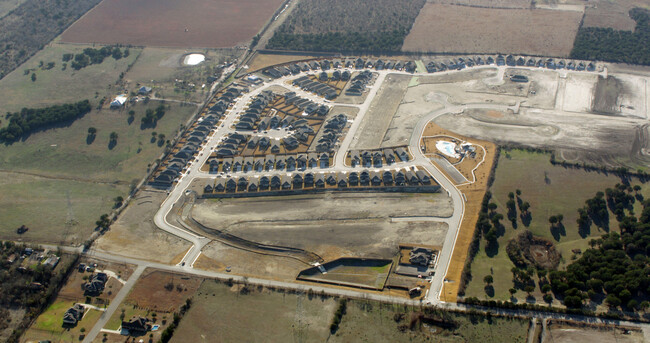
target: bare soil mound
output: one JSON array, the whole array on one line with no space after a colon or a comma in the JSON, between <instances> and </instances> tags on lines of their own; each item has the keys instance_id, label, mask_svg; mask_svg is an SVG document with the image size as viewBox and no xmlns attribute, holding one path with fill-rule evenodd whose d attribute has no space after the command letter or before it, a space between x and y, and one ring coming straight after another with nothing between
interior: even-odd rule
<instances>
[{"instance_id":1,"label":"bare soil mound","mask_svg":"<svg viewBox=\"0 0 650 343\"><path fill-rule=\"evenodd\" d=\"M560 261L560 254L556 249L554 245L550 240L541 237L535 236L529 231L524 231L515 238L511 239L508 244L506 250L509 257L517 267L525 267L531 264L539 268L550 269L556 269Z\"/></svg>"}]
</instances>

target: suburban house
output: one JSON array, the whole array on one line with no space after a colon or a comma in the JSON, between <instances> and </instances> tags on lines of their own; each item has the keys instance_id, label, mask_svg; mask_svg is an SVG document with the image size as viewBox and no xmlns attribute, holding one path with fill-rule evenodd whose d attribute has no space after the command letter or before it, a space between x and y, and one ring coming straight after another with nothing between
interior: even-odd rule
<instances>
[{"instance_id":1,"label":"suburban house","mask_svg":"<svg viewBox=\"0 0 650 343\"><path fill-rule=\"evenodd\" d=\"M147 318L137 317L133 317L128 321L122 321L121 330L128 330L129 334L133 335L134 334L143 334L151 330L151 324L149 324L149 320Z\"/></svg>"},{"instance_id":2,"label":"suburban house","mask_svg":"<svg viewBox=\"0 0 650 343\"><path fill-rule=\"evenodd\" d=\"M84 289L86 294L100 294L104 290L106 282L109 280L107 274L99 272L95 274L91 277L90 281L84 284Z\"/></svg>"},{"instance_id":3,"label":"suburban house","mask_svg":"<svg viewBox=\"0 0 650 343\"><path fill-rule=\"evenodd\" d=\"M76 304L70 308L64 313L63 318L63 324L69 326L74 326L82 319L85 309L83 305L79 304Z\"/></svg>"}]
</instances>

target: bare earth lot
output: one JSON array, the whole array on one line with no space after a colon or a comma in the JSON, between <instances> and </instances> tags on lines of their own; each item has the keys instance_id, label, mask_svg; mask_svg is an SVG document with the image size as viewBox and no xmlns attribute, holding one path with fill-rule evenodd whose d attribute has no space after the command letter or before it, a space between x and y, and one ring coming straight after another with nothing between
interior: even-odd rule
<instances>
[{"instance_id":1,"label":"bare earth lot","mask_svg":"<svg viewBox=\"0 0 650 343\"><path fill-rule=\"evenodd\" d=\"M190 243L157 228L153 222L153 218L167 194L162 191L153 191L143 190L138 193L136 197L122 213L107 233L96 241L94 247L98 249L135 258L150 260L165 263L178 263L185 253L191 247Z\"/></svg>"},{"instance_id":2,"label":"bare earth lot","mask_svg":"<svg viewBox=\"0 0 650 343\"><path fill-rule=\"evenodd\" d=\"M392 222L390 217L417 216L431 216L448 217L453 212L447 194L410 194L374 193L364 194L331 193L270 198L254 198L232 199L220 201L208 200L198 201L193 210L194 218L205 225L216 228L249 240L262 243L300 248L314 252L322 256L326 260L342 256L360 256L378 258L391 258L396 251L398 243L420 243L430 245L440 245L448 228L445 223L431 222Z\"/></svg>"},{"instance_id":3,"label":"bare earth lot","mask_svg":"<svg viewBox=\"0 0 650 343\"><path fill-rule=\"evenodd\" d=\"M644 342L644 336L642 332L637 331L633 331L628 334L623 334L622 330L617 328L605 329L601 329L594 327L578 327L559 324L554 324L549 326L550 328L549 332L546 336L542 343L558 342L573 343L589 342L596 343L616 342L625 343L639 343Z\"/></svg>"},{"instance_id":4,"label":"bare earth lot","mask_svg":"<svg viewBox=\"0 0 650 343\"><path fill-rule=\"evenodd\" d=\"M229 47L244 43L251 39L263 26L280 5L281 0L221 0L217 1L201 0L176 1L172 0L141 0L136 2L125 0L108 0L104 1L64 32L61 38L64 42L78 43L127 44L142 46L178 47Z\"/></svg>"},{"instance_id":5,"label":"bare earth lot","mask_svg":"<svg viewBox=\"0 0 650 343\"><path fill-rule=\"evenodd\" d=\"M520 53L536 55L566 56L570 53L583 13L571 11L515 9L494 9L427 3L420 12L411 31L405 40L402 49L406 51L424 52L493 53Z\"/></svg>"},{"instance_id":6,"label":"bare earth lot","mask_svg":"<svg viewBox=\"0 0 650 343\"><path fill-rule=\"evenodd\" d=\"M372 103L368 112L365 116L356 133L351 145L353 149L374 149L379 148L386 132L397 109L406 91L407 86L412 78L410 75L393 75L387 76Z\"/></svg>"}]
</instances>

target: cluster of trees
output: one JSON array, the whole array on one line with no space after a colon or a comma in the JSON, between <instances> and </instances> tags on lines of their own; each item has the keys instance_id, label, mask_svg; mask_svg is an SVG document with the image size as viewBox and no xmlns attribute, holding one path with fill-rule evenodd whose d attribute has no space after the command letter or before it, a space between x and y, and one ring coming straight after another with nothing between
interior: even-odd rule
<instances>
[{"instance_id":1,"label":"cluster of trees","mask_svg":"<svg viewBox=\"0 0 650 343\"><path fill-rule=\"evenodd\" d=\"M357 51L398 51L400 50L408 31L404 30L395 30L391 31L361 32L334 32L307 34L297 34L276 32L269 41L266 47L270 49L274 49L304 51L329 51L334 52Z\"/></svg>"},{"instance_id":2,"label":"cluster of trees","mask_svg":"<svg viewBox=\"0 0 650 343\"><path fill-rule=\"evenodd\" d=\"M629 31L615 30L611 28L580 28L576 37L573 49L571 53L571 58L593 60L602 60L607 61L646 65L650 65L650 11L638 8L635 8L629 11L630 17L637 22L634 32Z\"/></svg>"},{"instance_id":3,"label":"cluster of trees","mask_svg":"<svg viewBox=\"0 0 650 343\"><path fill-rule=\"evenodd\" d=\"M89 65L103 63L104 59L110 56L116 60L129 56L129 49L125 48L123 53L119 47L115 46L115 47L106 46L99 49L89 48L84 49L82 53L74 55L74 58L70 65L74 70L79 70ZM72 59L72 54L64 54L62 60L66 62Z\"/></svg>"},{"instance_id":4,"label":"cluster of trees","mask_svg":"<svg viewBox=\"0 0 650 343\"><path fill-rule=\"evenodd\" d=\"M159 342L166 343L170 341L176 328L180 322L180 321L187 311L191 308L192 300L189 298L187 298L185 304L181 306L179 312L174 314L172 323L162 332L161 337Z\"/></svg>"},{"instance_id":5,"label":"cluster of trees","mask_svg":"<svg viewBox=\"0 0 650 343\"><path fill-rule=\"evenodd\" d=\"M0 79L22 64L35 53L42 48L86 12L100 2L100 0L62 0L54 1L26 0L9 13L0 19Z\"/></svg>"},{"instance_id":6,"label":"cluster of trees","mask_svg":"<svg viewBox=\"0 0 650 343\"><path fill-rule=\"evenodd\" d=\"M33 109L23 108L20 112L8 113L9 123L6 127L0 129L0 142L11 143L35 131L49 128L57 124L61 124L69 122L82 116L89 112L92 108L89 100L84 100L79 102L71 104L56 105L38 109Z\"/></svg>"},{"instance_id":7,"label":"cluster of trees","mask_svg":"<svg viewBox=\"0 0 650 343\"><path fill-rule=\"evenodd\" d=\"M420 10L426 1L422 0L399 2L388 0L374 0L371 4L363 0L337 0L331 1L308 0L300 2L270 40L266 47L272 49L311 51L399 51L405 37L409 32Z\"/></svg>"},{"instance_id":8,"label":"cluster of trees","mask_svg":"<svg viewBox=\"0 0 650 343\"><path fill-rule=\"evenodd\" d=\"M338 330L340 324L343 316L346 313L347 309L347 300L343 298L339 300L338 307L335 313L331 323L330 326L330 330L333 334L334 333Z\"/></svg>"},{"instance_id":9,"label":"cluster of trees","mask_svg":"<svg viewBox=\"0 0 650 343\"><path fill-rule=\"evenodd\" d=\"M151 109L147 109L145 115L141 120L142 126L150 126L155 127L157 123L158 119L159 120L164 116L165 112L165 108L164 104L159 104L161 105L157 106L155 110Z\"/></svg>"},{"instance_id":10,"label":"cluster of trees","mask_svg":"<svg viewBox=\"0 0 650 343\"><path fill-rule=\"evenodd\" d=\"M595 198L587 200L587 216L597 216L598 220L602 220L607 208L624 209L622 215L617 215L621 234L614 232L607 233L600 238L590 241L591 248L585 251L579 259L567 266L566 271L552 271L549 275L550 284L555 294L563 297L564 304L568 307L576 308L581 307L584 301L588 299L605 302L612 307L623 305L629 310L647 308L650 304L645 300L650 294L650 261L647 257L650 253L650 201L644 201L642 213L637 221L630 204L635 198L630 196L634 188L619 184L613 189L607 189L607 201L604 200L604 194L600 191ZM583 219L578 218L579 226ZM634 187L636 192L641 187Z\"/></svg>"},{"instance_id":11,"label":"cluster of trees","mask_svg":"<svg viewBox=\"0 0 650 343\"><path fill-rule=\"evenodd\" d=\"M68 274L76 262L76 258L72 260L68 259L62 259L55 272L51 267L38 263L29 268L20 268L20 262L9 263L8 259L9 255L21 256L26 246L7 241L0 242L0 308L22 308L26 310L25 316L7 341L17 341L24 329L28 326L32 319L37 317L61 287Z\"/></svg>"}]
</instances>

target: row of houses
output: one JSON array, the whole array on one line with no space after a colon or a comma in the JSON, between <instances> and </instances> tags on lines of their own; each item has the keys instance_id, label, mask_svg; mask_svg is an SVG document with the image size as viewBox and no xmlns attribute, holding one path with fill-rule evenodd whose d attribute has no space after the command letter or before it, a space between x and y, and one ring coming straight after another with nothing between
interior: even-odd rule
<instances>
[{"instance_id":1,"label":"row of houses","mask_svg":"<svg viewBox=\"0 0 650 343\"><path fill-rule=\"evenodd\" d=\"M349 81L351 77L351 75L350 71L346 70L340 71L341 70L337 70L333 71L333 72L331 76L330 76L327 71L322 71L319 75L318 77L319 81L324 82L332 81L336 82L341 81Z\"/></svg>"},{"instance_id":2,"label":"row of houses","mask_svg":"<svg viewBox=\"0 0 650 343\"><path fill-rule=\"evenodd\" d=\"M381 167L385 164L390 165L398 161L405 162L410 161L410 156L406 149L402 147L396 148L388 148L372 151L367 151L353 150L349 152L351 167L362 166L367 168L372 167L378 168Z\"/></svg>"},{"instance_id":3,"label":"row of houses","mask_svg":"<svg viewBox=\"0 0 650 343\"><path fill-rule=\"evenodd\" d=\"M272 91L266 90L256 96L249 105L245 112L240 116L238 121L235 125L236 130L253 130L260 119L261 116L266 107L275 99L275 95Z\"/></svg>"},{"instance_id":4,"label":"row of houses","mask_svg":"<svg viewBox=\"0 0 650 343\"><path fill-rule=\"evenodd\" d=\"M182 172L190 161L194 158L200 147L207 139L210 133L217 124L218 120L217 115L211 114L201 119L187 134L185 142L179 150L172 155L167 164L163 166L161 171L155 176L151 184L157 186L167 187L172 185L174 181Z\"/></svg>"},{"instance_id":5,"label":"row of houses","mask_svg":"<svg viewBox=\"0 0 650 343\"><path fill-rule=\"evenodd\" d=\"M318 116L322 117L326 116L329 112L329 107L323 104L318 104L308 99L302 98L297 96L295 92L288 92L284 94L284 100L285 104L295 106L306 114L310 116Z\"/></svg>"},{"instance_id":6,"label":"row of houses","mask_svg":"<svg viewBox=\"0 0 650 343\"><path fill-rule=\"evenodd\" d=\"M430 61L426 66L427 72L431 73L448 70L459 70L468 67L487 65L508 66L522 66L555 69L562 69L584 71L594 71L596 68L595 64L591 62L587 63L579 61L566 61L562 60L556 61L551 58L536 58L532 57L528 58L520 57L516 57L512 55L499 55L495 56L488 56L484 58L480 56L452 59L441 62Z\"/></svg>"},{"instance_id":7,"label":"row of houses","mask_svg":"<svg viewBox=\"0 0 650 343\"><path fill-rule=\"evenodd\" d=\"M306 153L293 155L276 155L270 154L263 157L242 157L240 156L232 158L214 159L209 160L210 172L213 173L222 172L226 173L231 172L257 172L277 170L285 170L290 172L296 170L305 170L308 168L329 168L331 159L329 153Z\"/></svg>"},{"instance_id":8,"label":"row of houses","mask_svg":"<svg viewBox=\"0 0 650 343\"><path fill-rule=\"evenodd\" d=\"M216 157L221 158L228 157L232 157L240 154L244 146L247 141L247 136L239 133L230 133L220 142L216 148Z\"/></svg>"},{"instance_id":9,"label":"row of houses","mask_svg":"<svg viewBox=\"0 0 650 343\"><path fill-rule=\"evenodd\" d=\"M361 96L367 85L372 79L372 74L369 70L364 70L358 74L352 79L351 84L347 89L345 94L351 96Z\"/></svg>"},{"instance_id":10,"label":"row of houses","mask_svg":"<svg viewBox=\"0 0 650 343\"><path fill-rule=\"evenodd\" d=\"M320 152L329 152L333 150L341 135L344 128L346 127L348 120L347 116L344 114L339 114L332 117L325 123L323 132L316 143L315 151Z\"/></svg>"},{"instance_id":11,"label":"row of houses","mask_svg":"<svg viewBox=\"0 0 650 343\"><path fill-rule=\"evenodd\" d=\"M292 82L293 85L300 88L304 90L325 98L329 100L335 99L338 95L336 89L331 86L327 84L312 80L312 79L307 76L303 76L296 79ZM327 78L327 73L323 72L325 75Z\"/></svg>"},{"instance_id":12,"label":"row of houses","mask_svg":"<svg viewBox=\"0 0 650 343\"><path fill-rule=\"evenodd\" d=\"M204 186L204 194L246 192L274 191L279 190L295 190L309 188L322 188L371 187L431 185L434 181L427 173L421 170L415 171L407 169L404 170L368 171L344 173L343 172L321 173L310 172L256 177L245 177L218 178Z\"/></svg>"}]
</instances>

